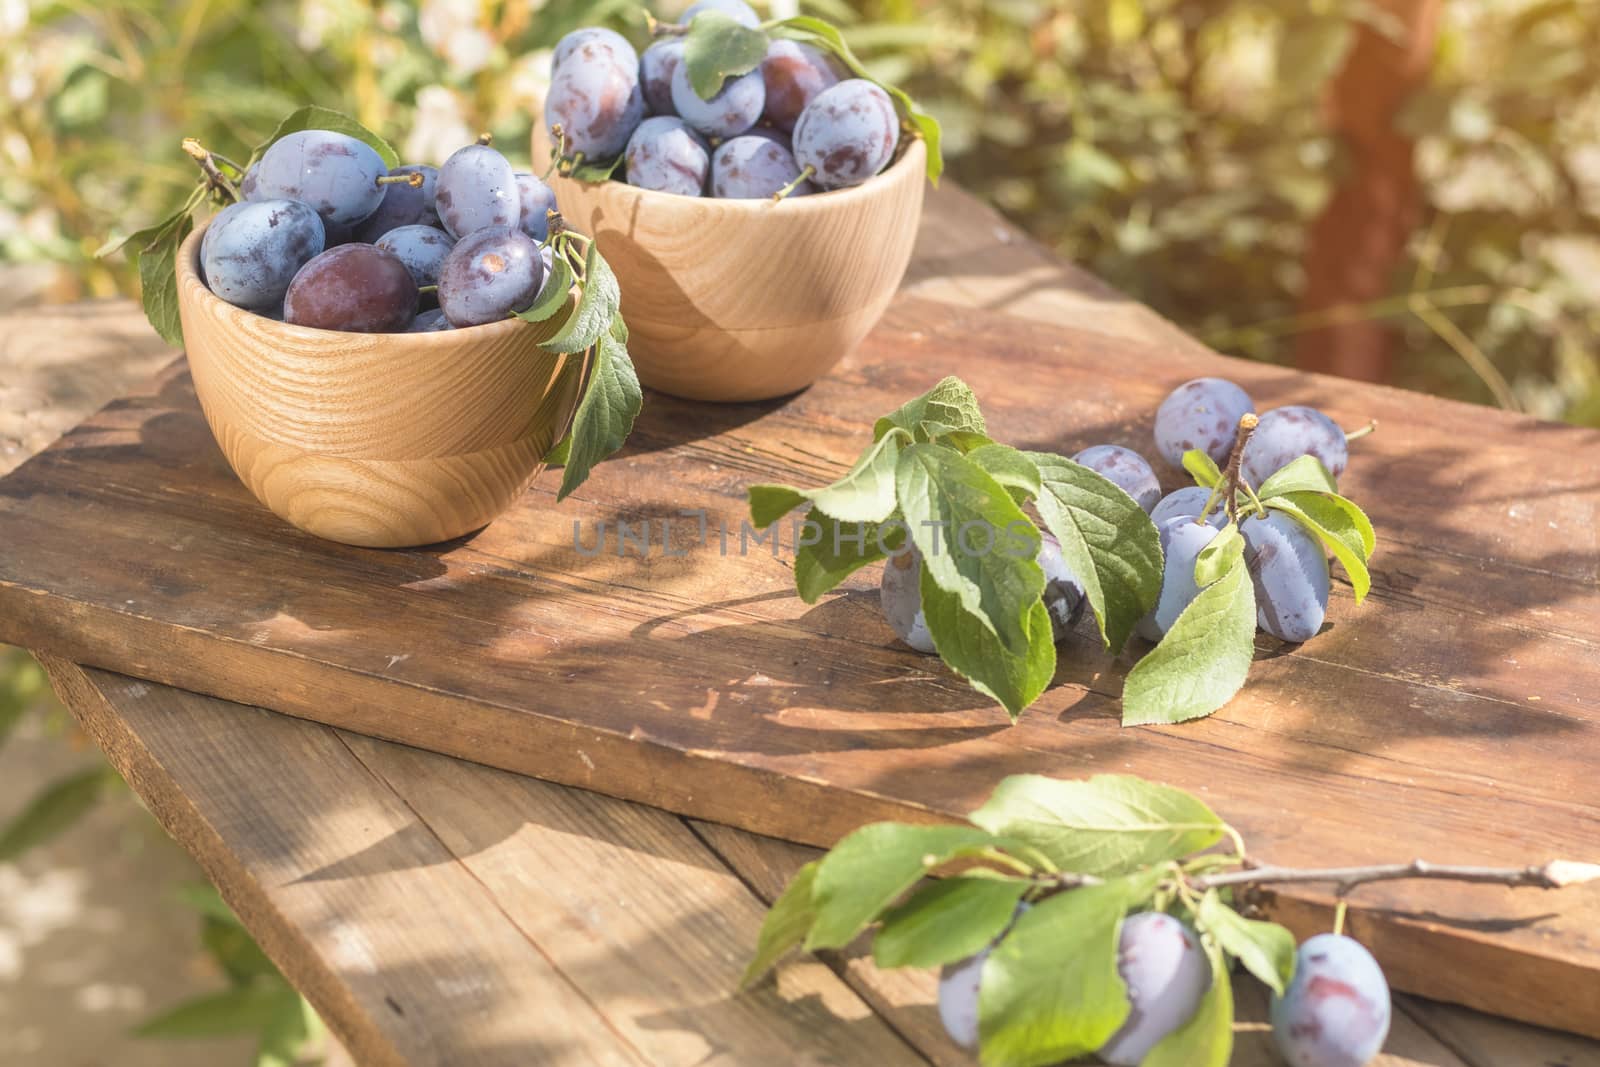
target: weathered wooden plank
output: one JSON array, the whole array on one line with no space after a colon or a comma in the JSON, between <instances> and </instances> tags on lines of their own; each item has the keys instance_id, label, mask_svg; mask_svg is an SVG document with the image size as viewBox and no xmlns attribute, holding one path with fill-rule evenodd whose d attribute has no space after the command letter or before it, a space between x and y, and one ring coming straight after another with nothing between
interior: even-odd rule
<instances>
[{"instance_id":1,"label":"weathered wooden plank","mask_svg":"<svg viewBox=\"0 0 1600 1067\"><path fill-rule=\"evenodd\" d=\"M723 1064L781 1062L914 1064L925 1062L823 965L802 959L754 995L734 996L734 986L765 912L762 904L677 817L304 722L46 658L52 680L79 719L173 835L191 851L273 958L363 1064Z\"/></svg>"},{"instance_id":2,"label":"weathered wooden plank","mask_svg":"<svg viewBox=\"0 0 1600 1067\"><path fill-rule=\"evenodd\" d=\"M1208 792L1265 857L1286 862L1352 861L1412 853L1519 863L1600 840L1600 804L1584 786L1600 745L1596 516L1600 516L1600 436L1372 387L1351 386L1180 350L905 301L841 372L788 403L712 409L654 397L634 443L559 512L542 492L471 541L422 552L375 553L318 543L273 524L221 466L180 373L104 413L0 484L0 536L16 547L0 564L0 630L93 662L766 832L822 843L874 816L934 817L968 809L1006 772L1073 773L1118 767ZM787 563L770 555L588 556L574 547L572 522L658 519L696 507L737 527L749 481L826 479L853 456L870 419L954 368L974 382L1000 437L1069 450L1102 438L1140 444L1159 396L1193 373L1231 373L1266 403L1315 400L1351 424L1376 415L1386 428L1363 444L1346 486L1369 505L1384 536L1373 605L1358 612L1336 597L1328 634L1287 655L1270 646L1245 694L1216 719L1168 730L1119 730L1114 697L1123 668L1077 640L1052 692L1014 729L961 684L889 642L864 578L810 611L791 596ZM1372 936L1397 985L1566 1026L1595 1028L1596 901L1577 891L1539 899L1484 887L1406 886L1364 890L1357 903L1376 912ZM1285 913L1322 924L1328 897L1301 890L1285 897ZM1509 971L1522 991L1507 997L1485 975ZM1554 469L1542 460L1555 450L1572 460Z\"/></svg>"}]
</instances>

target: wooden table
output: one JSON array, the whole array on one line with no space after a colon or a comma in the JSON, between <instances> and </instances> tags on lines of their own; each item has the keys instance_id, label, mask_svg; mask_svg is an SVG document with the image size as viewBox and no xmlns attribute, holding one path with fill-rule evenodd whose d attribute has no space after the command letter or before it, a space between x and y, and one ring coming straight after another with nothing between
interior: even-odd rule
<instances>
[{"instance_id":1,"label":"wooden table","mask_svg":"<svg viewBox=\"0 0 1600 1067\"><path fill-rule=\"evenodd\" d=\"M732 993L768 902L813 850L51 658L45 663L64 700L170 832L191 850L283 971L303 990L361 1064L966 1063L939 1030L929 973L878 972L860 956L797 960L752 994ZM931 196L907 287L926 297L1173 346L1197 344L1152 313L1058 261L969 197L949 187ZM58 308L9 317L0 344L0 472L170 357L128 304ZM1400 998L1384 1065L1600 1065L1600 1043L1538 1030L1411 998ZM1274 1064L1259 985L1243 979L1237 1064Z\"/></svg>"}]
</instances>

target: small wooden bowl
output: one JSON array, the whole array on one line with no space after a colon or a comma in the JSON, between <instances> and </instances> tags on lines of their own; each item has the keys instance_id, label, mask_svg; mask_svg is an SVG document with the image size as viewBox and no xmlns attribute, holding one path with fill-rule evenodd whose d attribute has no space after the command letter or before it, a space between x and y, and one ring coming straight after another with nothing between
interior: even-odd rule
<instances>
[{"instance_id":1,"label":"small wooden bowl","mask_svg":"<svg viewBox=\"0 0 1600 1067\"><path fill-rule=\"evenodd\" d=\"M885 172L856 187L776 202L686 197L637 188L620 181L585 183L568 178L552 178L560 210L574 230L594 237L619 279L630 353L642 382L670 394L695 400L748 401L781 396L807 387L849 353L878 321L904 276L918 228L925 184L926 148L917 138ZM548 145L541 155L542 130L535 132L534 159L548 159Z\"/></svg>"},{"instance_id":2,"label":"small wooden bowl","mask_svg":"<svg viewBox=\"0 0 1600 1067\"><path fill-rule=\"evenodd\" d=\"M288 325L232 306L211 293L197 272L202 226L185 241L177 260L179 308L193 381L210 428L233 470L259 500L286 521L321 538L368 547L416 546L447 540L481 528L510 506L540 474L546 453L571 425L586 367L586 358L550 354L539 348L566 316L535 325L513 320L462 330L412 334L341 333Z\"/></svg>"}]
</instances>

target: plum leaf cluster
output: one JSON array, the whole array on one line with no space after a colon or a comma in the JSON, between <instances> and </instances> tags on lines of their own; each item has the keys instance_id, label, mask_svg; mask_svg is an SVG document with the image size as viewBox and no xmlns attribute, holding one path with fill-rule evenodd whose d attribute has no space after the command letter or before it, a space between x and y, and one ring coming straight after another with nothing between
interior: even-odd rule
<instances>
[{"instance_id":1,"label":"plum leaf cluster","mask_svg":"<svg viewBox=\"0 0 1600 1067\"><path fill-rule=\"evenodd\" d=\"M1119 652L1137 620L1153 607L1160 586L1161 560L1155 528L1141 507L1114 483L1087 467L1047 453L1021 451L991 440L975 395L961 380L952 377L876 421L873 440L849 472L832 484L812 490L783 485L752 485L748 495L753 523L764 528L799 506L808 505L806 535L797 544L794 567L799 595L811 603L862 567L877 561L905 555L918 566L917 587L931 642L946 664L1016 717L1046 689L1055 673L1057 629L1052 619L1041 549L1051 543L1097 621L1104 644ZM1038 522L1023 508L1032 505Z\"/></svg>"}]
</instances>

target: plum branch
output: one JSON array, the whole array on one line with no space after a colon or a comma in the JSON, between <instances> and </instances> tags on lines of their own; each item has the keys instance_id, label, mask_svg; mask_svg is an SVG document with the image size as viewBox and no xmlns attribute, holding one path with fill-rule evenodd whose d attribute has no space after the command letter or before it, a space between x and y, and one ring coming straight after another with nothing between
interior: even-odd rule
<instances>
[{"instance_id":1,"label":"plum branch","mask_svg":"<svg viewBox=\"0 0 1600 1067\"><path fill-rule=\"evenodd\" d=\"M1396 880L1446 880L1554 890L1600 879L1600 865L1557 859L1541 865L1512 867L1436 864L1419 858L1405 863L1323 868L1296 868L1281 866L1249 866L1233 870L1200 874L1179 873L1178 881L1197 893L1216 888L1273 884L1326 882L1335 884L1341 897L1362 884ZM1105 878L1068 871L1038 874L1034 880L1053 891L1105 884Z\"/></svg>"},{"instance_id":2,"label":"plum branch","mask_svg":"<svg viewBox=\"0 0 1600 1067\"><path fill-rule=\"evenodd\" d=\"M237 202L243 199L234 183L225 176L217 166L214 155L195 138L183 138L181 145L183 151L193 159L204 174L209 190L225 192L232 202Z\"/></svg>"}]
</instances>

